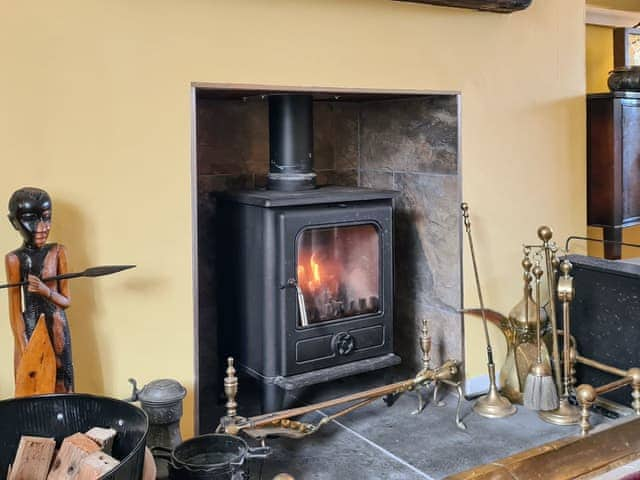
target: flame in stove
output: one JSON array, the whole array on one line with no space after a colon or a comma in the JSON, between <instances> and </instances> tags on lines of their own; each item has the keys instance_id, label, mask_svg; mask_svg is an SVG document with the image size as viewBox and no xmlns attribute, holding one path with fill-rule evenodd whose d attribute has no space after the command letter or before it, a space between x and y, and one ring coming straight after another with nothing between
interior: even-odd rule
<instances>
[{"instance_id":1,"label":"flame in stove","mask_svg":"<svg viewBox=\"0 0 640 480\"><path fill-rule=\"evenodd\" d=\"M313 281L319 284L321 281L320 271L320 267L319 263L315 260L315 253L311 255L310 259L310 263L313 279Z\"/></svg>"},{"instance_id":2,"label":"flame in stove","mask_svg":"<svg viewBox=\"0 0 640 480\"><path fill-rule=\"evenodd\" d=\"M297 268L298 282L301 286L308 291L313 292L322 286L321 266L317 259L316 255L312 254L309 259L309 264L307 269L304 264L299 264Z\"/></svg>"}]
</instances>

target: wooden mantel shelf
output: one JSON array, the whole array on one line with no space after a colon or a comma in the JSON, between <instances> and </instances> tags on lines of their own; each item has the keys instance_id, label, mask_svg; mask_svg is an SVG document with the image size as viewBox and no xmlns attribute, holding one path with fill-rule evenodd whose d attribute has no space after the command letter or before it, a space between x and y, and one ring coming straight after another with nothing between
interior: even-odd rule
<instances>
[{"instance_id":1,"label":"wooden mantel shelf","mask_svg":"<svg viewBox=\"0 0 640 480\"><path fill-rule=\"evenodd\" d=\"M406 1L416 3L422 3L442 6L446 6L471 9L485 11L500 13L510 13L528 8L531 4L533 0L397 0L400 1Z\"/></svg>"},{"instance_id":2,"label":"wooden mantel shelf","mask_svg":"<svg viewBox=\"0 0 640 480\"><path fill-rule=\"evenodd\" d=\"M485 465L480 466L446 478L448 480L526 480L543 479L548 480L587 479L634 460L640 457L640 418L634 418L620 424L616 424L585 437L571 437L555 441Z\"/></svg>"}]
</instances>

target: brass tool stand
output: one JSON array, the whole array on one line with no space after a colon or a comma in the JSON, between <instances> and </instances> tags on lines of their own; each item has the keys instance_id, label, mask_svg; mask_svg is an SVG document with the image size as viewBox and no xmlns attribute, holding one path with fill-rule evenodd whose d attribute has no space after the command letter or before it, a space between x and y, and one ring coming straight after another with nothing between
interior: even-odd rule
<instances>
[{"instance_id":1,"label":"brass tool stand","mask_svg":"<svg viewBox=\"0 0 640 480\"><path fill-rule=\"evenodd\" d=\"M552 349L552 354L554 375L558 392L562 391L562 383L560 367L559 342L555 301L555 285L554 264L557 266L555 254L556 246L551 244L553 233L551 228L547 226L542 226L538 228L537 234L539 238L543 242L542 249L544 252L546 268L550 315L550 320L552 328L552 338L553 342Z\"/></svg>"},{"instance_id":2,"label":"brass tool stand","mask_svg":"<svg viewBox=\"0 0 640 480\"><path fill-rule=\"evenodd\" d=\"M572 265L568 260L564 260L559 266L562 277L558 280L557 291L558 300L562 301L563 311L563 387L558 409L540 412L539 415L543 420L556 425L574 425L580 423L580 409L573 405L569 402L570 392L572 384L572 369L570 336L570 315L569 310L570 302L574 299L575 291L573 285L573 279L570 275ZM549 304L554 305L554 299L551 295ZM552 312L556 309L552 306ZM554 340L554 349L557 349L555 344Z\"/></svg>"},{"instance_id":3,"label":"brass tool stand","mask_svg":"<svg viewBox=\"0 0 640 480\"><path fill-rule=\"evenodd\" d=\"M336 419L385 396L390 404L400 395L405 392L425 388L430 385L434 385L434 400L436 400L439 386L443 384L455 387L458 394L455 422L463 431L466 427L460 418L461 406L463 396L458 361L448 360L438 368L430 368L431 339L428 333L427 320L423 322L420 344L423 354L423 367L414 378L307 406L246 418L237 415L237 403L235 399L238 391L238 382L233 365L233 358L229 358L224 384L225 394L227 398L227 414L221 418L216 431L234 435L241 433L262 441L271 435L297 439L303 438L317 431L324 425ZM324 417L316 424L302 422L291 419L313 412L345 404L351 404L338 412ZM418 390L419 405L416 413L420 413L425 407L424 399Z\"/></svg>"},{"instance_id":4,"label":"brass tool stand","mask_svg":"<svg viewBox=\"0 0 640 480\"><path fill-rule=\"evenodd\" d=\"M463 219L468 239L472 260L475 277L476 286L479 299L484 329L488 360L487 363L490 384L488 393L477 400L472 409L479 415L489 418L501 418L512 415L516 412L516 407L505 397L499 393L496 384L495 364L494 363L491 343L488 330L486 314L480 284L471 231L471 225L469 217L469 208L467 203L462 203L461 208L463 212Z\"/></svg>"}]
</instances>

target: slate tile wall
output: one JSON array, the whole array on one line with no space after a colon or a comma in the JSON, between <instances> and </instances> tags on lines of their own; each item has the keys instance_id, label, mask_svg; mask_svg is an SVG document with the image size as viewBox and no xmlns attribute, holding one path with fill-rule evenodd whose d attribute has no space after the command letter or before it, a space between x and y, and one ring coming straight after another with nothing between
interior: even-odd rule
<instances>
[{"instance_id":1,"label":"slate tile wall","mask_svg":"<svg viewBox=\"0 0 640 480\"><path fill-rule=\"evenodd\" d=\"M421 364L421 352L416 342L423 318L429 319L433 345L432 359L435 363L451 358L463 359L462 319L458 311L461 307L461 270L460 185L458 154L458 99L454 94L410 99L363 103L359 113L360 185L375 188L390 188L400 192L395 205L395 301L396 311L394 328L396 352L402 356L405 365L417 370Z\"/></svg>"}]
</instances>

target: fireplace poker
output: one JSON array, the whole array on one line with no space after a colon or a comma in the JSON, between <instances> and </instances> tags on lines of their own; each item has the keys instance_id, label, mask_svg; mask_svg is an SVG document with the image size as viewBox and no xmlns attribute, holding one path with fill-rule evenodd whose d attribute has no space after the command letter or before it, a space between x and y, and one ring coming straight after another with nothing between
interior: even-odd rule
<instances>
[{"instance_id":1,"label":"fireplace poker","mask_svg":"<svg viewBox=\"0 0 640 480\"><path fill-rule=\"evenodd\" d=\"M478 399L473 407L474 411L480 415L489 418L502 418L514 414L517 408L505 397L500 394L496 386L495 367L491 343L488 328L485 309L481 289L476 259L471 232L471 224L469 216L469 208L467 203L464 202L460 205L463 213L463 220L468 239L474 273L477 292L479 299L487 350L487 364L490 384L488 393Z\"/></svg>"}]
</instances>

